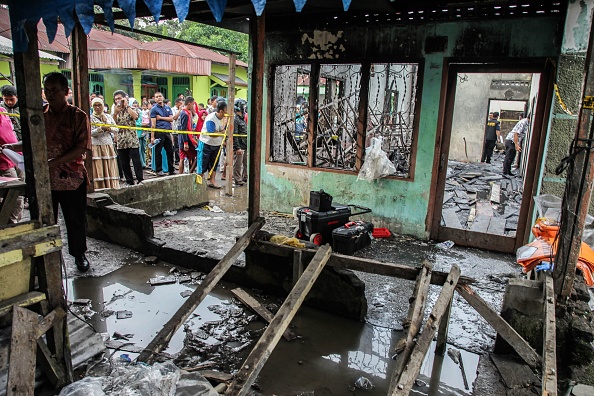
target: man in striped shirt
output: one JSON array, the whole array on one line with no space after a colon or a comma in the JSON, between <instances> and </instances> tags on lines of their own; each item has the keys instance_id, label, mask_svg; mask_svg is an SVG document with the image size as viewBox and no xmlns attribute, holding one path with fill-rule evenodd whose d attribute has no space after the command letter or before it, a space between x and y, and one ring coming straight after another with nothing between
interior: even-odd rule
<instances>
[{"instance_id":1,"label":"man in striped shirt","mask_svg":"<svg viewBox=\"0 0 594 396\"><path fill-rule=\"evenodd\" d=\"M505 141L505 158L503 164L503 174L513 176L511 170L511 166L516 156L516 152L521 151L521 147L519 142L520 136L525 136L528 130L530 123L530 115L527 117L521 119L508 134Z\"/></svg>"}]
</instances>

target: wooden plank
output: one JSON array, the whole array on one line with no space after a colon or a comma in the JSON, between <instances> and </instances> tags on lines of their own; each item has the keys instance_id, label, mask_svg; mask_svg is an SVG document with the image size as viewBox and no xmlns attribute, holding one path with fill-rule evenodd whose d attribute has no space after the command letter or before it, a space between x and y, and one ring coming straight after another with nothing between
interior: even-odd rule
<instances>
[{"instance_id":1,"label":"wooden plank","mask_svg":"<svg viewBox=\"0 0 594 396\"><path fill-rule=\"evenodd\" d=\"M54 387L58 388L66 384L64 370L56 360L45 343L41 338L37 338L37 354L36 359L37 363L41 369L46 375Z\"/></svg>"},{"instance_id":2,"label":"wooden plank","mask_svg":"<svg viewBox=\"0 0 594 396\"><path fill-rule=\"evenodd\" d=\"M34 291L5 300L0 303L0 316L1 316L11 311L14 305L22 307L27 307L45 300L47 296L43 293Z\"/></svg>"},{"instance_id":3,"label":"wooden plank","mask_svg":"<svg viewBox=\"0 0 594 396\"><path fill-rule=\"evenodd\" d=\"M450 302L442 318L440 321L437 338L435 352L437 355L444 356L446 351L447 338L452 305L452 299Z\"/></svg>"},{"instance_id":4,"label":"wooden plank","mask_svg":"<svg viewBox=\"0 0 594 396\"><path fill-rule=\"evenodd\" d=\"M29 222L12 224L2 227L2 233L0 233L0 241L5 241L3 240L9 239L16 235L25 233L33 230L40 227L40 223L37 221L31 221Z\"/></svg>"},{"instance_id":5,"label":"wooden plank","mask_svg":"<svg viewBox=\"0 0 594 396\"><path fill-rule=\"evenodd\" d=\"M249 119L248 128L249 139L248 176L248 222L251 226L260 216L260 196L261 160L262 147L266 145L262 141L262 137L263 113L265 104L264 97L264 85L265 63L264 53L265 33L265 11L261 16L250 18L249 25L252 56L250 75L250 90L251 97L249 102L250 110L248 114Z\"/></svg>"},{"instance_id":6,"label":"wooden plank","mask_svg":"<svg viewBox=\"0 0 594 396\"><path fill-rule=\"evenodd\" d=\"M491 354L491 358L498 370L505 384L508 389L517 389L526 388L527 385L538 385L540 382L529 367L510 356Z\"/></svg>"},{"instance_id":7,"label":"wooden plank","mask_svg":"<svg viewBox=\"0 0 594 396\"><path fill-rule=\"evenodd\" d=\"M452 192L447 192L444 194L443 203L447 203L449 200L453 198L455 194Z\"/></svg>"},{"instance_id":8,"label":"wooden plank","mask_svg":"<svg viewBox=\"0 0 594 396\"><path fill-rule=\"evenodd\" d=\"M496 183L491 184L491 188L490 201L498 204L501 203L501 196L500 198L501 192L501 186Z\"/></svg>"},{"instance_id":9,"label":"wooden plank","mask_svg":"<svg viewBox=\"0 0 594 396\"><path fill-rule=\"evenodd\" d=\"M236 288L231 291L233 295L237 298L244 304L250 308L255 312L263 319L268 323L272 322L274 315L254 298L242 289L240 288ZM283 333L283 337L288 341L292 341L298 337L288 329Z\"/></svg>"},{"instance_id":10,"label":"wooden plank","mask_svg":"<svg viewBox=\"0 0 594 396\"><path fill-rule=\"evenodd\" d=\"M66 312L62 308L58 307L47 315L38 323L37 328L37 332L36 336L38 338L45 334L50 328L54 326L66 316Z\"/></svg>"},{"instance_id":11,"label":"wooden plank","mask_svg":"<svg viewBox=\"0 0 594 396\"><path fill-rule=\"evenodd\" d=\"M461 223L456 213L455 209L451 208L447 208L442 211L442 217L446 228L461 228Z\"/></svg>"},{"instance_id":12,"label":"wooden plank","mask_svg":"<svg viewBox=\"0 0 594 396\"><path fill-rule=\"evenodd\" d=\"M542 396L553 396L557 395L557 377L556 354L556 336L555 297L553 278L548 273L545 277L543 285L544 293L544 324L543 366Z\"/></svg>"},{"instance_id":13,"label":"wooden plank","mask_svg":"<svg viewBox=\"0 0 594 396\"><path fill-rule=\"evenodd\" d=\"M504 218L500 217L492 217L490 221L487 229L487 233L499 235L504 235L505 233L506 221Z\"/></svg>"},{"instance_id":14,"label":"wooden plank","mask_svg":"<svg viewBox=\"0 0 594 396\"><path fill-rule=\"evenodd\" d=\"M448 307L450 303L460 275L460 270L458 266L454 265L451 270L445 283L426 323L421 334L418 338L409 360L406 365L402 373L396 373L398 379L395 388L387 394L394 396L408 396L417 377L420 371L422 363L432 341L437 327Z\"/></svg>"},{"instance_id":15,"label":"wooden plank","mask_svg":"<svg viewBox=\"0 0 594 396\"><path fill-rule=\"evenodd\" d=\"M456 289L461 296L491 325L504 340L508 342L526 363L532 368L536 368L540 367L540 362L541 358L527 342L495 311L468 285L459 285Z\"/></svg>"},{"instance_id":16,"label":"wooden plank","mask_svg":"<svg viewBox=\"0 0 594 396\"><path fill-rule=\"evenodd\" d=\"M203 281L186 300L173 316L163 327L155 337L138 357L138 361L143 362L152 363L154 354L161 352L166 348L174 334L183 324L235 262L239 256L245 249L254 235L264 224L264 219L260 218L252 224L246 232L227 253L204 279Z\"/></svg>"},{"instance_id":17,"label":"wooden plank","mask_svg":"<svg viewBox=\"0 0 594 396\"><path fill-rule=\"evenodd\" d=\"M293 253L293 286L295 285L302 274L304 269L304 267L302 257L302 252L300 249L296 249Z\"/></svg>"},{"instance_id":18,"label":"wooden plank","mask_svg":"<svg viewBox=\"0 0 594 396\"><path fill-rule=\"evenodd\" d=\"M233 143L234 121L235 113L234 109L235 93L236 58L236 54L232 52L228 54L229 58L228 69L228 80L227 84L228 90L227 99L228 107L227 112L230 116L228 121L229 123L227 135L228 134L226 145L226 163L225 167L228 181L225 186L225 194L228 196L233 196Z\"/></svg>"},{"instance_id":19,"label":"wooden plank","mask_svg":"<svg viewBox=\"0 0 594 396\"><path fill-rule=\"evenodd\" d=\"M14 306L13 310L11 342L10 351L10 360L8 372L7 396L29 396L34 394L36 359L36 350L37 346L36 342L37 324L38 323L37 314L25 308Z\"/></svg>"},{"instance_id":20,"label":"wooden plank","mask_svg":"<svg viewBox=\"0 0 594 396\"><path fill-rule=\"evenodd\" d=\"M491 217L483 215L477 215L473 222L471 228L470 226L470 231L483 233L487 232Z\"/></svg>"},{"instance_id":21,"label":"wooden plank","mask_svg":"<svg viewBox=\"0 0 594 396\"><path fill-rule=\"evenodd\" d=\"M358 150L355 151L356 158L355 159L355 169L358 173L363 165L362 150L359 148L364 148L366 139L366 121L368 118L368 106L364 100L360 100L358 104L357 115L358 113L357 122L357 135L356 142ZM359 97L367 98L369 94L369 83L371 72L371 68L369 63L364 61L361 68L361 74L359 86Z\"/></svg>"},{"instance_id":22,"label":"wooden plank","mask_svg":"<svg viewBox=\"0 0 594 396\"><path fill-rule=\"evenodd\" d=\"M413 267L408 265L392 263L388 263L375 260L356 257L333 253L328 262L327 266L383 275L409 280L416 280L420 271L420 267ZM292 258L293 252L296 248L288 246L274 244L270 242L258 239L257 243L250 244L249 250L275 255L287 258ZM437 271L433 270L431 276L431 284L436 285L443 285L447 278L448 274L442 271ZM311 260L316 251L312 249L301 249L304 261ZM471 284L477 281L471 277L460 276L458 284Z\"/></svg>"},{"instance_id":23,"label":"wooden plank","mask_svg":"<svg viewBox=\"0 0 594 396\"><path fill-rule=\"evenodd\" d=\"M89 87L88 52L87 37L80 23L78 21L73 28L70 43L71 45L72 77L73 103L87 114L91 114L89 98L90 92ZM91 152L88 152L85 158L84 164L87 171L87 176L89 180L89 185L87 185L87 193L94 193L94 176Z\"/></svg>"},{"instance_id":24,"label":"wooden plank","mask_svg":"<svg viewBox=\"0 0 594 396\"><path fill-rule=\"evenodd\" d=\"M214 381L220 383L230 383L233 379L233 375L226 373L213 370L199 370L199 373L205 378L211 381Z\"/></svg>"},{"instance_id":25,"label":"wooden plank","mask_svg":"<svg viewBox=\"0 0 594 396\"><path fill-rule=\"evenodd\" d=\"M22 250L24 256L30 256L37 257L36 249L31 246L38 244L41 244L45 242L53 243L57 247L62 247L60 229L58 225L53 226L43 227L22 233L14 236L8 240L4 240L2 244L0 244L0 254L20 250Z\"/></svg>"},{"instance_id":26,"label":"wooden plank","mask_svg":"<svg viewBox=\"0 0 594 396\"><path fill-rule=\"evenodd\" d=\"M25 163L30 215L31 219L38 220L43 224L55 224L52 205L46 144L40 73L40 63L39 59L36 21L27 21L24 26L28 41L28 48L25 53L15 52L14 59L23 143L23 151Z\"/></svg>"},{"instance_id":27,"label":"wooden plank","mask_svg":"<svg viewBox=\"0 0 594 396\"><path fill-rule=\"evenodd\" d=\"M433 264L425 260L418 275L410 302L409 310L405 321L402 326L406 331L405 337L401 338L396 347L397 359L394 368L394 374L391 380L390 389L392 390L396 387L398 379L398 374L401 373L409 359L414 347L414 340L417 336L422 324L430 282Z\"/></svg>"},{"instance_id":28,"label":"wooden plank","mask_svg":"<svg viewBox=\"0 0 594 396\"><path fill-rule=\"evenodd\" d=\"M288 326L307 295L330 257L332 250L329 245L324 245L318 251L295 286L290 293L250 354L239 370L225 394L236 396L246 396L259 373L278 342L281 336Z\"/></svg>"},{"instance_id":29,"label":"wooden plank","mask_svg":"<svg viewBox=\"0 0 594 396\"><path fill-rule=\"evenodd\" d=\"M566 180L559 233L558 246L553 275L555 280L554 284L556 293L563 297L569 296L573 288L577 263L581 247L581 239L592 193L592 186L594 182L594 154L590 148L592 143L586 143L592 136L592 118L594 114L594 107L582 105L579 109L578 121L574 141L579 142L579 146L586 149L576 150ZM590 29L589 42L586 57L584 73L585 77L582 98L585 103L585 97L594 97L594 29Z\"/></svg>"}]
</instances>

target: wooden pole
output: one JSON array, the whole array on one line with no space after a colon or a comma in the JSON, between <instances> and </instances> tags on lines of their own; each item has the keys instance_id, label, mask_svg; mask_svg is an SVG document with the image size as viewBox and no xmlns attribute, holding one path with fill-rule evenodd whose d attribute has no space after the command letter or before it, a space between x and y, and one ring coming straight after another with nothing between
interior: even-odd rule
<instances>
[{"instance_id":1,"label":"wooden pole","mask_svg":"<svg viewBox=\"0 0 594 396\"><path fill-rule=\"evenodd\" d=\"M233 164L234 160L233 149L233 141L234 123L235 113L234 109L235 93L236 56L234 53L229 53L229 61L228 94L228 104L227 113L229 114L229 118L228 122L230 123L228 130L228 135L226 145L226 179L227 181L225 191L226 195L231 196L233 195Z\"/></svg>"},{"instance_id":2,"label":"wooden pole","mask_svg":"<svg viewBox=\"0 0 594 396\"><path fill-rule=\"evenodd\" d=\"M307 131L308 149L307 166L311 168L315 166L316 141L315 136L318 123L319 91L318 87L319 81L320 65L313 64L311 68L309 80L308 117L308 126Z\"/></svg>"},{"instance_id":3,"label":"wooden pole","mask_svg":"<svg viewBox=\"0 0 594 396\"><path fill-rule=\"evenodd\" d=\"M14 52L15 71L21 123L27 188L27 195L29 199L29 209L32 220L40 220L42 224L53 225L54 221L51 196L47 151L40 76L40 66L38 50L37 27L36 22L25 22L25 31L29 40L27 52Z\"/></svg>"},{"instance_id":4,"label":"wooden pole","mask_svg":"<svg viewBox=\"0 0 594 396\"><path fill-rule=\"evenodd\" d=\"M594 114L594 64L592 57L594 49L594 29L591 29L589 43L585 65L585 83L583 91L583 102L579 112L578 126L573 143L573 147L571 155L575 155L568 168L564 197L562 206L561 223L558 236L559 240L554 269L555 292L562 297L566 297L570 295L575 277L576 266L581 244L581 237L590 202L592 187L594 180L594 156L591 151L593 145L591 140L594 136L591 119Z\"/></svg>"},{"instance_id":5,"label":"wooden pole","mask_svg":"<svg viewBox=\"0 0 594 396\"><path fill-rule=\"evenodd\" d=\"M553 283L553 279L549 276L545 276L543 283L544 311L543 326L543 359L542 363L543 367L542 380L542 395L549 396L553 396L557 395L557 376L556 353L556 338L555 295Z\"/></svg>"},{"instance_id":6,"label":"wooden pole","mask_svg":"<svg viewBox=\"0 0 594 396\"><path fill-rule=\"evenodd\" d=\"M420 371L423 360L433 339L437 327L448 307L450 303L460 275L460 270L458 266L454 265L451 270L438 298L424 327L422 333L418 338L415 347L410 356L409 360L401 373L396 373L398 380L395 389L391 390L388 394L392 396L405 396L409 395L412 386Z\"/></svg>"},{"instance_id":7,"label":"wooden pole","mask_svg":"<svg viewBox=\"0 0 594 396\"><path fill-rule=\"evenodd\" d=\"M251 385L253 384L268 358L303 302L330 257L332 250L329 245L325 245L320 248L291 292L281 307L236 375L232 383L226 391L226 395L233 396L245 396L249 393Z\"/></svg>"},{"instance_id":8,"label":"wooden pole","mask_svg":"<svg viewBox=\"0 0 594 396\"><path fill-rule=\"evenodd\" d=\"M265 62L264 53L265 31L265 14L259 17L252 16L250 19L250 40L252 56L251 69L249 116L248 130L249 138L248 147L249 151L248 162L249 179L248 182L248 221L251 225L260 215L260 188L261 166L263 113L264 101L264 78Z\"/></svg>"},{"instance_id":9,"label":"wooden pole","mask_svg":"<svg viewBox=\"0 0 594 396\"><path fill-rule=\"evenodd\" d=\"M435 354L440 356L444 356L446 351L447 337L449 328L449 324L451 313L452 303L453 301L451 300L441 320L439 325L438 334L436 342Z\"/></svg>"},{"instance_id":10,"label":"wooden pole","mask_svg":"<svg viewBox=\"0 0 594 396\"><path fill-rule=\"evenodd\" d=\"M357 141L356 160L355 167L356 171L359 171L363 163L363 158L365 151L366 131L368 111L367 102L368 104L369 85L371 64L365 62L362 66L362 70L360 88L360 92L357 125Z\"/></svg>"},{"instance_id":11,"label":"wooden pole","mask_svg":"<svg viewBox=\"0 0 594 396\"><path fill-rule=\"evenodd\" d=\"M227 253L212 270L167 323L166 323L155 337L138 357L138 362L152 363L154 355L164 350L168 345L175 332L179 329L192 313L216 285L234 263L250 242L252 237L264 224L264 219L260 218L255 221L246 232Z\"/></svg>"},{"instance_id":12,"label":"wooden pole","mask_svg":"<svg viewBox=\"0 0 594 396\"><path fill-rule=\"evenodd\" d=\"M71 46L72 66L72 81L73 101L74 105L78 107L88 115L90 114L89 87L88 58L88 54L87 37L80 23L77 22L72 32ZM94 191L94 179L92 161L92 155L89 151L86 156L85 161L85 165L89 179L89 186L86 191L90 193Z\"/></svg>"}]
</instances>

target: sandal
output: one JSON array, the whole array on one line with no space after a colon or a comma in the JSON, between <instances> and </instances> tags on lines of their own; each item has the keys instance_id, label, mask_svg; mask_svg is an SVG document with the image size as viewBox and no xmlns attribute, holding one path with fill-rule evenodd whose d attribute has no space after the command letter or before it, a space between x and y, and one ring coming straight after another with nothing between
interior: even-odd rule
<instances>
[{"instance_id":1,"label":"sandal","mask_svg":"<svg viewBox=\"0 0 594 396\"><path fill-rule=\"evenodd\" d=\"M215 189L222 189L223 187L221 185L213 184L208 184L208 187Z\"/></svg>"}]
</instances>

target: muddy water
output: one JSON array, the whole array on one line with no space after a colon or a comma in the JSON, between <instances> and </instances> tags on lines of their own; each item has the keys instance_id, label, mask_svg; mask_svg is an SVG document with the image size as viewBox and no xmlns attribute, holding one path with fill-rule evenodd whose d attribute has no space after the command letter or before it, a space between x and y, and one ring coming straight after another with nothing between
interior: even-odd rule
<instances>
[{"instance_id":1,"label":"muddy water","mask_svg":"<svg viewBox=\"0 0 594 396\"><path fill-rule=\"evenodd\" d=\"M356 322L303 307L292 322L292 330L302 338L288 342L282 338L261 373L257 382L260 395L344 395L348 394L386 395L394 362L391 351L403 333L385 327ZM185 300L180 293L195 289L195 284L174 284L151 286L148 282L150 278L169 275L172 266L164 264L149 266L135 263L127 265L105 276L93 278L80 278L66 282L69 300L87 298L92 300L91 309L96 312L89 321L98 332L128 334L131 342L138 346L146 346ZM430 353L426 356L419 379L412 394L471 395L479 355L461 351L470 390L465 390L460 369L446 354L441 372L432 377L440 382L438 389L429 390L432 375L434 355ZM185 331L195 332L206 324L225 320L219 313L223 310L235 307L230 290L236 286L222 281L193 314ZM176 354L183 349L185 335L183 327L173 338L166 352ZM367 378L375 388L370 390L356 389L353 384L361 377ZM116 313L105 318L100 314L109 311L132 311L132 318L117 319ZM260 320L253 320L247 327L252 329L263 329L264 325ZM220 339L209 337L203 341L209 344L221 343ZM247 348L240 353L240 361L246 358L251 348ZM253 318L252 313L244 309L244 316ZM228 341L229 347L237 347L237 342ZM251 339L252 347L257 341L257 336ZM278 301L274 297L262 302ZM208 356L201 356L202 360L208 360Z\"/></svg>"}]
</instances>

